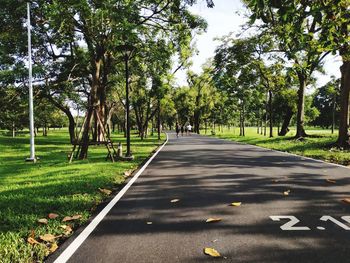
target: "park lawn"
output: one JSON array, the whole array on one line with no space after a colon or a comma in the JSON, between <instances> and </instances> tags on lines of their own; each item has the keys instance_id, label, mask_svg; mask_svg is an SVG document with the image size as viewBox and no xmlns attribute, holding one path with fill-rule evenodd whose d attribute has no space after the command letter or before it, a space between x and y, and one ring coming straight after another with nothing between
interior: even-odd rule
<instances>
[{"instance_id":1,"label":"park lawn","mask_svg":"<svg viewBox=\"0 0 350 263\"><path fill-rule=\"evenodd\" d=\"M332 135L330 130L324 130L312 128L306 130L307 134L312 135L301 141L293 139L296 131L292 128L288 135L284 137L277 136L277 131L275 127L274 133L275 137L271 138L258 134L255 128L249 126L246 130L246 137L239 136L239 128L224 128L223 131L216 130L215 135L211 135L219 138L226 139L243 143L255 145L266 148L282 151L304 156L322 160L347 166L350 166L350 151L337 149L332 145L336 142L337 136L337 131ZM210 131L207 132L209 135Z\"/></svg>"},{"instance_id":2,"label":"park lawn","mask_svg":"<svg viewBox=\"0 0 350 263\"><path fill-rule=\"evenodd\" d=\"M135 169L150 155L160 143L156 137L150 137L142 141L135 135L132 136L132 148L135 158L133 162L119 162L113 163L105 160L107 153L105 146L96 146L90 148L88 160L76 161L69 165L67 161L67 155L71 149L67 130L50 131L47 137L40 136L36 138L36 154L41 158L37 164L23 162L29 154L28 136L13 138L0 135L0 262L41 262L49 253L49 248L54 247L51 243L41 242L39 235L50 234L61 237L56 240L59 246L71 233L65 235L62 225L71 225L73 229L86 222L98 204L109 196L101 192L99 188L118 190L125 180L124 172ZM47 218L49 213L55 213L60 216L55 219L49 219L47 225L40 224L36 221L41 218ZM66 216L81 215L81 219L63 223L62 219ZM29 235L41 243L33 246L27 242ZM113 135L113 142L125 141L122 135Z\"/></svg>"}]
</instances>

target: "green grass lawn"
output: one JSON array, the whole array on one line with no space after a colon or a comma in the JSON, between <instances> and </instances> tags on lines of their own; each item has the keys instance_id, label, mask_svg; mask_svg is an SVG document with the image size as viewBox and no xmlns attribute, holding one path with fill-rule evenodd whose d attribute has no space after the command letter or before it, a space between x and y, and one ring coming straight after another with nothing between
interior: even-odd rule
<instances>
[{"instance_id":1,"label":"green grass lawn","mask_svg":"<svg viewBox=\"0 0 350 263\"><path fill-rule=\"evenodd\" d=\"M217 129L214 136L224 139L250 144L272 149L288 152L304 156L344 165L350 165L350 152L341 150L333 147L333 145L337 138L337 133L331 134L331 130L324 130L311 128L306 131L310 136L301 141L293 139L296 130L292 129L287 136L283 137L277 136L277 130L275 127L274 133L275 137L271 138L257 134L256 128L248 127L246 130L246 137L239 136L239 128L224 128L223 132L218 130ZM201 134L205 134L203 130ZM207 132L209 135L210 131Z\"/></svg>"},{"instance_id":2,"label":"green grass lawn","mask_svg":"<svg viewBox=\"0 0 350 263\"><path fill-rule=\"evenodd\" d=\"M108 197L97 188L103 188L117 190L124 181L124 172L135 168L143 162L160 143L155 136L142 141L136 136L132 136L132 150L135 156L135 160L131 162L116 162L104 161L108 150L103 146L95 146L90 148L88 160L78 161L68 164L67 155L71 149L67 130L55 131L50 130L47 137L40 136L36 138L36 153L41 159L36 164L23 162L25 158L29 156L29 140L28 136L13 138L0 135L0 262L26 262L43 261L52 246L52 242L41 242L39 235L50 234L60 237L55 241L59 244L71 234L65 234L62 225L70 225L74 229L85 223L98 204ZM48 213L57 213L59 217L55 219L49 219L47 225L40 224L36 221L41 218L47 218ZM82 215L81 219L63 223L62 220L65 216ZM113 142L124 142L124 138L120 135L113 135ZM41 244L30 245L27 240L30 235Z\"/></svg>"}]
</instances>

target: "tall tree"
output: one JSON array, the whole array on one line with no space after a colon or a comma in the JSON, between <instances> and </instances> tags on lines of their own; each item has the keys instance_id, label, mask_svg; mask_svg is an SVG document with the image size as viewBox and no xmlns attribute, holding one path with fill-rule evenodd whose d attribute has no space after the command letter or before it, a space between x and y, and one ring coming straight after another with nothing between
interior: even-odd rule
<instances>
[{"instance_id":1,"label":"tall tree","mask_svg":"<svg viewBox=\"0 0 350 263\"><path fill-rule=\"evenodd\" d=\"M290 1L258 0L244 0L248 7L252 11L251 23L253 23L258 19L264 23L262 27L273 35L277 36L278 46L278 51L282 52L286 55L287 59L293 62L293 68L298 78L299 83L298 96L297 125L296 138L301 138L307 136L304 127L305 103L305 89L310 84L311 76L321 65L324 58L330 53L328 50L320 49L319 38L319 32L321 28L316 17L310 16L310 8L309 1L304 1L300 0Z\"/></svg>"}]
</instances>

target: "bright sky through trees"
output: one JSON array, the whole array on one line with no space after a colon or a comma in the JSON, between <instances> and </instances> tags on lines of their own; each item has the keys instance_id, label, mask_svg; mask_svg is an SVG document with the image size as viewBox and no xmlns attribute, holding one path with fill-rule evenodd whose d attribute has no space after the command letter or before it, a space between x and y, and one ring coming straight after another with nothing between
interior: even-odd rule
<instances>
[{"instance_id":1,"label":"bright sky through trees","mask_svg":"<svg viewBox=\"0 0 350 263\"><path fill-rule=\"evenodd\" d=\"M195 40L198 51L198 55L195 55L192 59L193 63L192 70L199 73L201 70L201 66L205 63L207 59L213 57L216 46L220 43L214 39L227 35L232 32L234 35L241 31L240 26L244 24L247 20L244 15L248 12L247 11L240 0L219 0L215 2L215 8L207 8L206 3L202 1L190 8L192 12L203 17L207 21L208 25L207 32L197 36ZM340 77L339 68L341 64L341 60L340 57L334 57L330 55L325 58L325 67L326 76L316 73L315 75L318 79L318 85L322 86L330 80L330 76ZM179 71L177 75L177 83L179 86L187 84L185 71Z\"/></svg>"}]
</instances>

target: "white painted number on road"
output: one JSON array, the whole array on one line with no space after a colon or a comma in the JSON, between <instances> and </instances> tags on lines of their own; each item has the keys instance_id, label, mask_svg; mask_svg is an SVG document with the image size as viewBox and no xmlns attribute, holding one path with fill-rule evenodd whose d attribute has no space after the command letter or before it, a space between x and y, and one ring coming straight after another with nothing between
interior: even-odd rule
<instances>
[{"instance_id":1,"label":"white painted number on road","mask_svg":"<svg viewBox=\"0 0 350 263\"><path fill-rule=\"evenodd\" d=\"M329 221L327 220L331 221L337 225L345 230L350 230L350 227L349 227L337 220L330 216L323 216L319 219L323 221ZM348 222L346 219L350 218L348 216L344 216L341 218Z\"/></svg>"},{"instance_id":2,"label":"white painted number on road","mask_svg":"<svg viewBox=\"0 0 350 263\"><path fill-rule=\"evenodd\" d=\"M291 220L280 227L283 230L293 231L304 230L309 230L311 229L305 226L294 226L301 221L294 216L270 216L270 218L274 221L279 221L282 219L287 219Z\"/></svg>"},{"instance_id":3,"label":"white painted number on road","mask_svg":"<svg viewBox=\"0 0 350 263\"><path fill-rule=\"evenodd\" d=\"M285 219L289 219L289 221L281 226L279 227L283 230L294 231L307 230L311 230L309 227L305 226L295 226L296 224L300 222L301 221L294 216L270 216L270 218L274 221L280 221ZM350 227L334 218L330 216L326 215L325 215L320 218L320 221L324 221L325 222L330 221L345 230L350 230ZM350 223L350 216L342 216L341 218L348 223ZM319 226L317 226L316 229L321 230L325 230L325 227Z\"/></svg>"}]
</instances>

